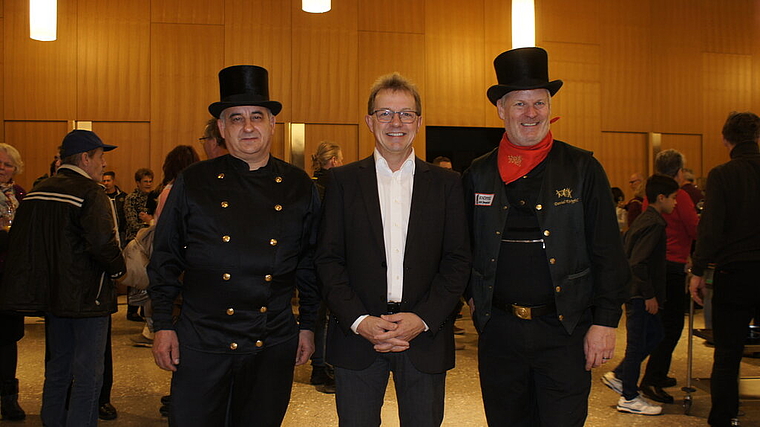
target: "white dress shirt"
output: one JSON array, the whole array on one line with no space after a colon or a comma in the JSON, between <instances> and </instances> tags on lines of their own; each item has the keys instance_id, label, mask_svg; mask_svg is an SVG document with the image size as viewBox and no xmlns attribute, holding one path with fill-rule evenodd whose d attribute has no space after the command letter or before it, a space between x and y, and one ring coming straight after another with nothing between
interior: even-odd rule
<instances>
[{"instance_id":1,"label":"white dress shirt","mask_svg":"<svg viewBox=\"0 0 760 427\"><path fill-rule=\"evenodd\" d=\"M414 148L399 170L392 171L385 160L376 148L374 152L377 182L385 246L385 255L387 266L387 282L386 301L391 302L401 302L403 297L403 288L404 254L410 214L415 170L415 157ZM355 333L358 326L367 315L363 315L356 319L351 328Z\"/></svg>"}]
</instances>

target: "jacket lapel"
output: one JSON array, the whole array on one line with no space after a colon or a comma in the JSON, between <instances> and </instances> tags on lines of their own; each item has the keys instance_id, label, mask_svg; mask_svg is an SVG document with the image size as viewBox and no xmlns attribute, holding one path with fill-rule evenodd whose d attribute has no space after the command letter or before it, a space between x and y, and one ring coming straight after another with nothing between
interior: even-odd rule
<instances>
[{"instance_id":1,"label":"jacket lapel","mask_svg":"<svg viewBox=\"0 0 760 427\"><path fill-rule=\"evenodd\" d=\"M426 197L430 193L431 179L429 172L431 168L427 163L415 157L415 171L412 197L407 234L406 247L406 253L415 253L412 246L417 242L423 241L423 239L417 237L417 233L426 228L422 226L426 218L425 202L427 204ZM405 255L405 262L407 258Z\"/></svg>"},{"instance_id":2,"label":"jacket lapel","mask_svg":"<svg viewBox=\"0 0 760 427\"><path fill-rule=\"evenodd\" d=\"M358 179L361 191L364 201L370 228L379 246L383 251L385 255L383 228L382 230L382 221L375 165L374 156L370 156L360 161Z\"/></svg>"}]
</instances>

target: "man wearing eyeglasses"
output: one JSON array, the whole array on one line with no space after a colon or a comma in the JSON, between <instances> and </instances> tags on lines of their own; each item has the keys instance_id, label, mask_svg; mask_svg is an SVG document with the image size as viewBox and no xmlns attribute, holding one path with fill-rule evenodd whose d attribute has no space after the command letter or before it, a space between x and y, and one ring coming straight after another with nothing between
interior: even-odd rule
<instances>
[{"instance_id":1,"label":"man wearing eyeglasses","mask_svg":"<svg viewBox=\"0 0 760 427\"><path fill-rule=\"evenodd\" d=\"M446 371L454 367L454 344L452 311L465 287L470 267L470 257L461 184L456 173L429 164L416 157L412 143L422 123L420 97L414 85L398 74L380 77L372 88L365 120L376 141L373 156L345 166L330 169L331 183L326 192L316 263L323 285L323 295L333 315L328 329L327 362L334 366L337 386L336 401L340 424L354 427L379 426L381 408L390 371L394 373L401 426L440 426L443 416Z\"/></svg>"},{"instance_id":2,"label":"man wearing eyeglasses","mask_svg":"<svg viewBox=\"0 0 760 427\"><path fill-rule=\"evenodd\" d=\"M221 135L218 126L216 118L210 118L205 127L203 136L199 138L199 140L208 159L213 159L229 153L228 152L225 141Z\"/></svg>"}]
</instances>

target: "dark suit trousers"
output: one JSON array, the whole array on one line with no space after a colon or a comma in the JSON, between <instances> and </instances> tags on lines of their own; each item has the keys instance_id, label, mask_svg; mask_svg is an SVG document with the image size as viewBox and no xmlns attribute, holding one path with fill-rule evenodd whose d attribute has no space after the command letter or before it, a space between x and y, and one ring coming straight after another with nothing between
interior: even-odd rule
<instances>
[{"instance_id":1,"label":"dark suit trousers","mask_svg":"<svg viewBox=\"0 0 760 427\"><path fill-rule=\"evenodd\" d=\"M172 377L171 392L172 402L170 406L169 425L173 427L245 427L249 426L266 427L280 426L287 410L291 392L298 336L288 341L266 348L258 353L237 355L206 353L181 347L180 354L181 361Z\"/></svg>"},{"instance_id":2,"label":"dark suit trousers","mask_svg":"<svg viewBox=\"0 0 760 427\"><path fill-rule=\"evenodd\" d=\"M585 368L584 337L591 324L590 309L582 316L572 335L568 335L554 314L530 320L521 319L494 307L490 321L485 326L479 337L479 370L481 387L488 425L492 427L583 427L587 415L588 397L591 387L591 375Z\"/></svg>"},{"instance_id":3,"label":"dark suit trousers","mask_svg":"<svg viewBox=\"0 0 760 427\"><path fill-rule=\"evenodd\" d=\"M373 364L362 370L351 370L335 366L336 391L336 403L341 427L375 427L381 425L381 411L390 372L393 372L399 411L400 425L404 427L438 427L442 423L444 412L445 378L446 373L430 374L418 371L410 361L405 351L398 353L379 353Z\"/></svg>"},{"instance_id":4,"label":"dark suit trousers","mask_svg":"<svg viewBox=\"0 0 760 427\"><path fill-rule=\"evenodd\" d=\"M760 306L760 289L757 273L760 268L760 262L744 262L717 267L714 278L713 313L713 329L715 344L714 361L711 379L711 392L712 406L708 421L712 427L730 426L730 419L738 416L739 392L738 381L740 364L747 335L749 323Z\"/></svg>"}]
</instances>

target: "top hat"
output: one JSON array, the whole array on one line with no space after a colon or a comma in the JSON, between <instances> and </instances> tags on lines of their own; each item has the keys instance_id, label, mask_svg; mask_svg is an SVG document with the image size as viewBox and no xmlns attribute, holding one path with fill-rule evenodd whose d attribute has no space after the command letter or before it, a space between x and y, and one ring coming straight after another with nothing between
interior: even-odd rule
<instances>
[{"instance_id":1,"label":"top hat","mask_svg":"<svg viewBox=\"0 0 760 427\"><path fill-rule=\"evenodd\" d=\"M77 154L100 148L104 151L109 151L117 148L117 146L104 144L100 138L92 131L76 129L70 132L63 138L62 145L62 150L61 157L65 158Z\"/></svg>"},{"instance_id":2,"label":"top hat","mask_svg":"<svg viewBox=\"0 0 760 427\"><path fill-rule=\"evenodd\" d=\"M498 84L490 87L487 92L488 99L495 105L499 99L509 92L517 90L527 90L543 88L549 90L551 97L560 89L563 84L561 80L548 81L548 55L544 49L536 47L527 47L510 50L502 53L494 59L494 63Z\"/></svg>"},{"instance_id":3,"label":"top hat","mask_svg":"<svg viewBox=\"0 0 760 427\"><path fill-rule=\"evenodd\" d=\"M238 65L225 68L219 72L220 94L220 102L216 102L209 105L208 110L214 117L218 118L224 109L236 106L262 106L268 108L274 116L282 110L282 103L269 100L268 79L268 71L262 67L250 65Z\"/></svg>"}]
</instances>

